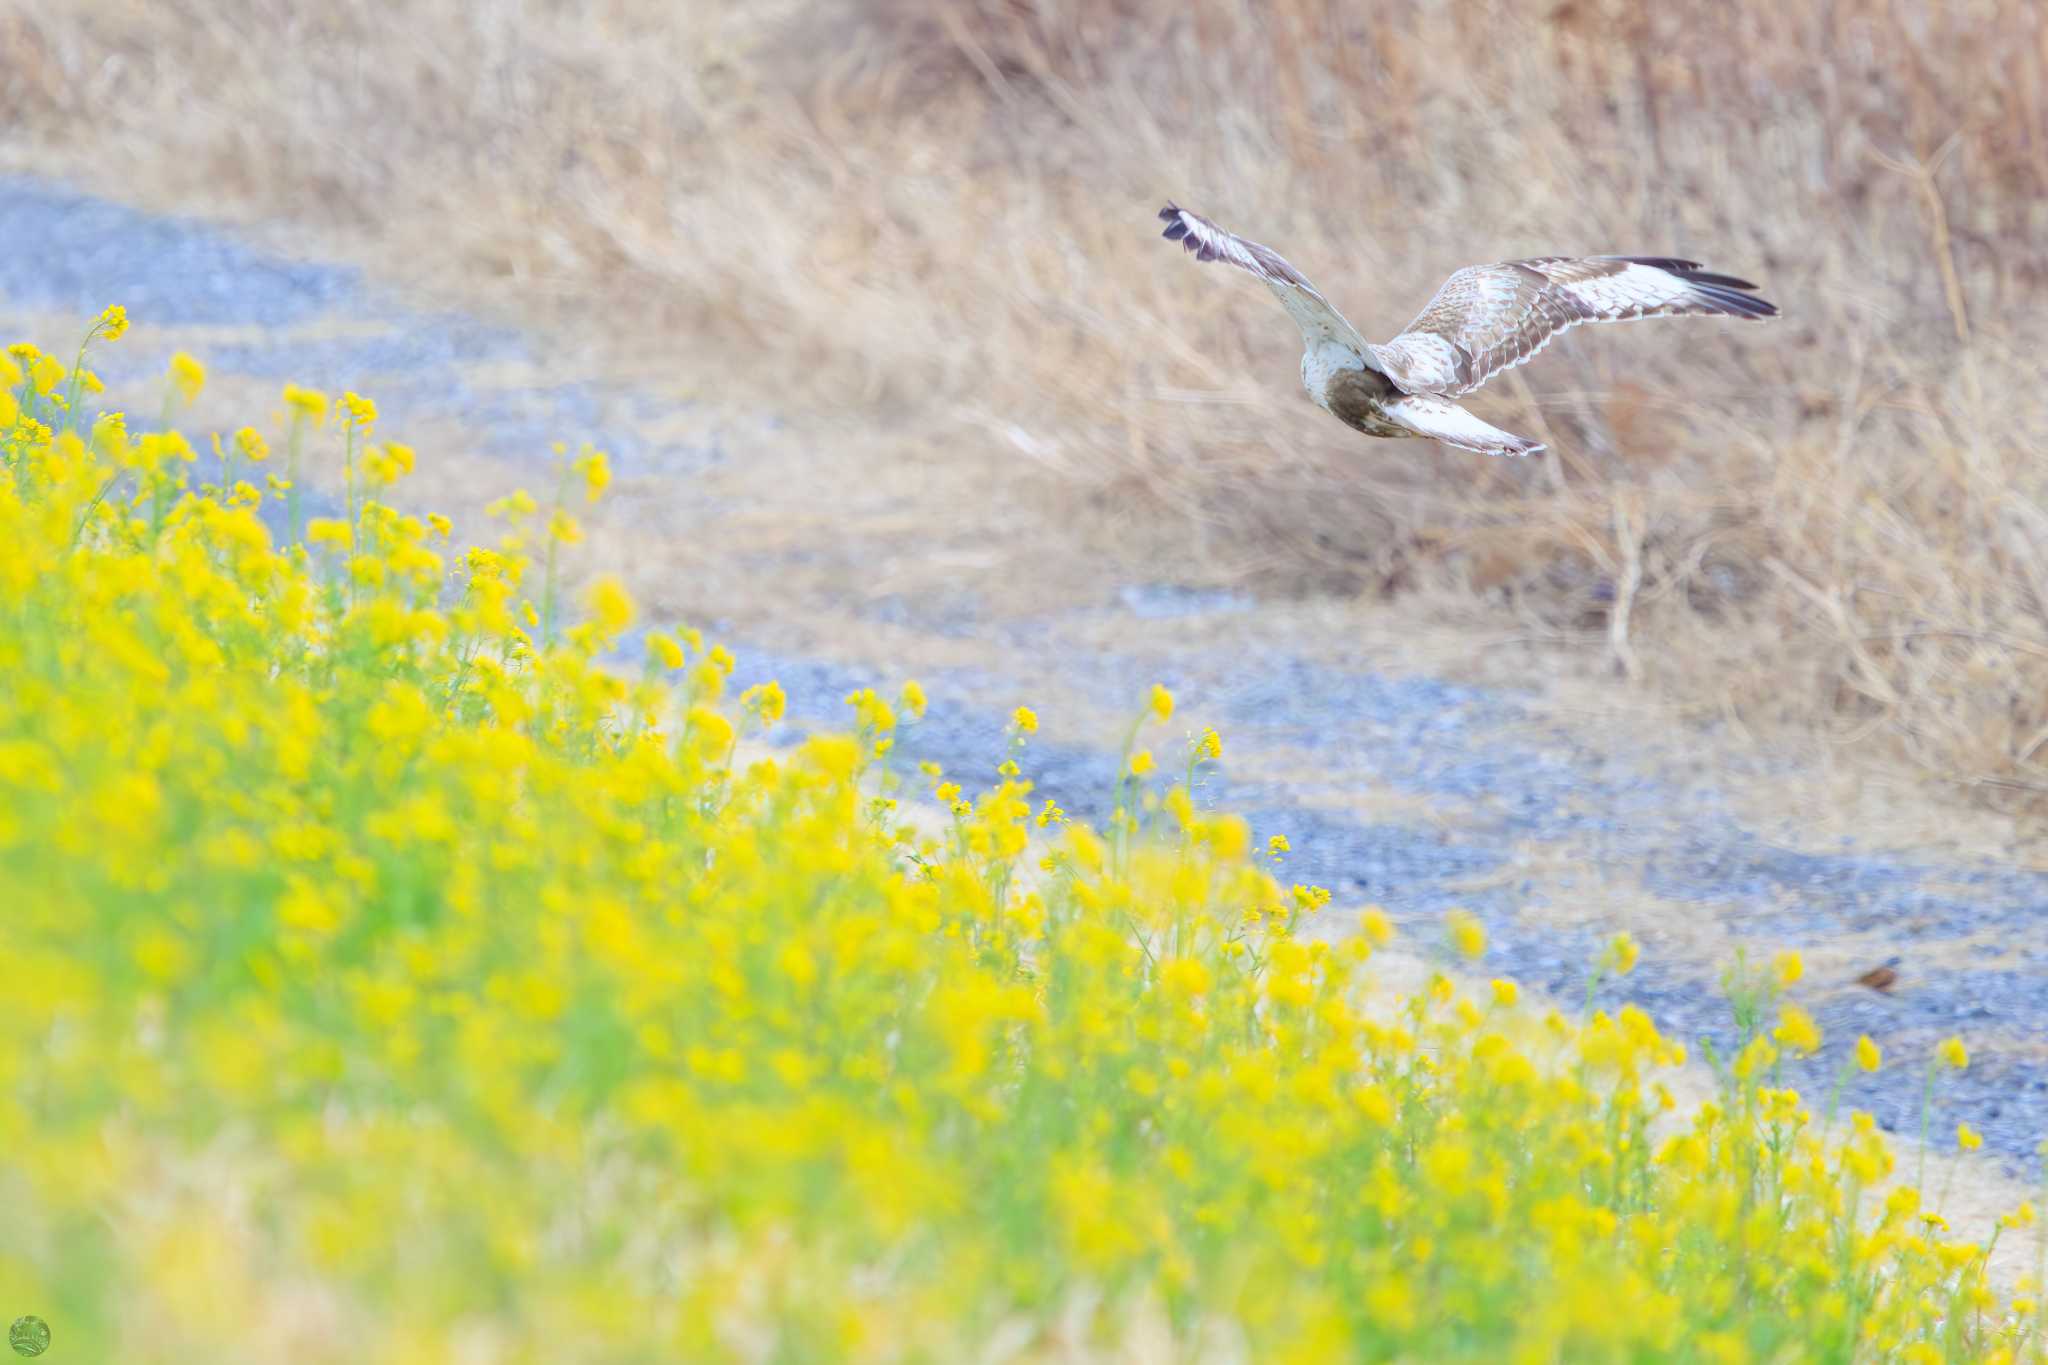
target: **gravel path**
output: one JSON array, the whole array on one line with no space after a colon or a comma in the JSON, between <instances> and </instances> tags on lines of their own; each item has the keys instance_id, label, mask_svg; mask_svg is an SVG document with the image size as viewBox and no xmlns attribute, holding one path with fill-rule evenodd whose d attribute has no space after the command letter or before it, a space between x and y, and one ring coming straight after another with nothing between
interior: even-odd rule
<instances>
[{"instance_id":1,"label":"gravel path","mask_svg":"<svg viewBox=\"0 0 2048 1365\"><path fill-rule=\"evenodd\" d=\"M905 759L932 758L972 781L1002 757L1009 682L996 660L1047 660L1090 707L1128 713L1156 676L1225 732L1229 759L1204 794L1292 843L1287 875L1333 887L1339 905L1383 904L1428 941L1432 918L1459 904L1485 919L1494 943L1486 968L1577 999L1602 942L1622 923L1647 942L1635 975L1602 988L1601 1004L1636 1000L1681 1038L1728 1041L1715 981L1731 943L1804 946L1816 970L1800 994L1829 1038L1824 1054L1788 1077L1811 1095L1824 1095L1859 1031L1874 1035L1892 1060L1880 1077L1852 1076L1844 1098L1907 1134L1920 1126L1919 1072L1939 1038L1960 1032L1972 1046L1972 1067L1938 1087L1936 1132L1966 1117L2008 1161L2027 1162L2048 1131L2048 874L1916 858L1851 846L1825 852L1777 847L1743 824L1719 783L1736 776L1671 775L1624 736L1587 734L1547 718L1527 695L1333 665L1254 633L1244 600L1134 585L1095 611L1026 623L964 621L893 601L890 628L986 644L987 667L918 667L934 706L902 743ZM406 307L352 269L279 259L206 225L155 217L15 178L0 181L0 323L8 338L121 301L139 321L169 327L223 379L300 382L373 394L394 433L461 420L489 459L533 460L562 434L585 434L613 453L625 486L719 463L747 437L722 419L678 420L678 403L610 383L555 382L539 344L515 331ZM852 687L899 682L857 662L746 646L778 637L770 622L729 620L720 631L742 656L742 683L778 677L800 722L829 723ZM1077 815L1100 815L1116 759L1107 749L1059 743L1045 735L1031 743L1026 766L1042 790ZM114 391L153 392L167 350L139 342L105 350L98 362ZM1102 648L1099 627L1180 618L1204 624L1177 651ZM1890 997L1848 986L1847 977L1895 952L1906 957L1905 983ZM1351 798L1367 790L1382 798L1368 809Z\"/></svg>"}]
</instances>

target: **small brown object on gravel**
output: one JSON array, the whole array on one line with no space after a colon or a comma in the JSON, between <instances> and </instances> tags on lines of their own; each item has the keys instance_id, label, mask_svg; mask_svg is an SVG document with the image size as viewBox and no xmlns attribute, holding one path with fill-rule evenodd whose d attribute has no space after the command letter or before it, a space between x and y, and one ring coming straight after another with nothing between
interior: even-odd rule
<instances>
[{"instance_id":1,"label":"small brown object on gravel","mask_svg":"<svg viewBox=\"0 0 2048 1365\"><path fill-rule=\"evenodd\" d=\"M1899 967L1903 961L1902 957L1895 955L1878 966L1867 971L1855 978L1854 984L1864 986L1883 994L1889 994L1899 979Z\"/></svg>"}]
</instances>

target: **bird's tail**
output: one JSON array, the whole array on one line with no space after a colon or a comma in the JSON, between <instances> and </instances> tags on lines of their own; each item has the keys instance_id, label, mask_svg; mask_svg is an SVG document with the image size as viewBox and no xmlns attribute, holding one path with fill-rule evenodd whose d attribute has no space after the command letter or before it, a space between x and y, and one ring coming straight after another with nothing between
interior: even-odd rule
<instances>
[{"instance_id":1,"label":"bird's tail","mask_svg":"<svg viewBox=\"0 0 2048 1365\"><path fill-rule=\"evenodd\" d=\"M1547 449L1542 443L1495 428L1459 405L1439 396L1428 394L1409 394L1384 404L1383 411L1388 418L1419 435L1459 448L1496 456L1517 457L1537 454Z\"/></svg>"}]
</instances>

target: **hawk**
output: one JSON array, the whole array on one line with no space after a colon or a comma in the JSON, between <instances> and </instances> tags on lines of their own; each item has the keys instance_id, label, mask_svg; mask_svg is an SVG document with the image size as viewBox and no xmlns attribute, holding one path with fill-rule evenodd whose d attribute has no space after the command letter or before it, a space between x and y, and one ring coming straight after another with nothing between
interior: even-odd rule
<instances>
[{"instance_id":1,"label":"hawk","mask_svg":"<svg viewBox=\"0 0 2048 1365\"><path fill-rule=\"evenodd\" d=\"M1169 202L1160 212L1167 239L1179 241L1201 261L1223 261L1262 278L1292 317L1304 338L1302 382L1315 403L1355 430L1374 437L1427 437L1455 447L1500 456L1527 456L1544 450L1543 444L1490 426L1452 400L1478 389L1494 374L1527 361L1562 331L1583 322L1632 320L1660 316L1710 315L1760 321L1778 315L1776 306L1752 294L1758 286L1678 258L1624 256L1542 257L1462 268L1451 275L1406 330L1384 345L1367 343L1308 280L1276 253Z\"/></svg>"}]
</instances>

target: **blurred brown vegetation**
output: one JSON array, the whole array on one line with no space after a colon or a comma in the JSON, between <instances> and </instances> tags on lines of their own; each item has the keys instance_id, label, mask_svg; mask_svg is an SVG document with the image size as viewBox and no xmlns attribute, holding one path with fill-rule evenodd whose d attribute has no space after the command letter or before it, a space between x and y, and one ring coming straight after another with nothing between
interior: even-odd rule
<instances>
[{"instance_id":1,"label":"blurred brown vegetation","mask_svg":"<svg viewBox=\"0 0 2048 1365\"><path fill-rule=\"evenodd\" d=\"M1991 795L2048 794L2048 118L2048 18L2029 0L1944 4L1881 0L1496 0L876 0L752 5L329 0L83 0L56 6L0 3L0 157L200 211L320 222L423 276L499 281L540 311L604 308L632 346L710 339L734 361L728 381L785 403L837 406L967 461L1038 463L1060 514L1131 555L1233 575L1273 592L1392 593L1409 584L1459 582L1500 610L1589 643L1679 696L1813 724ZM1786 316L1769 329L1679 323L1580 331L1477 400L1488 419L1553 442L1556 458L1523 464L1354 437L1305 402L1289 322L1248 279L1195 265L1156 238L1151 213L1170 196L1284 252L1370 336L1391 335L1458 264L1550 251L1677 253L1761 282ZM1004 533L1001 509L957 509Z\"/></svg>"}]
</instances>

